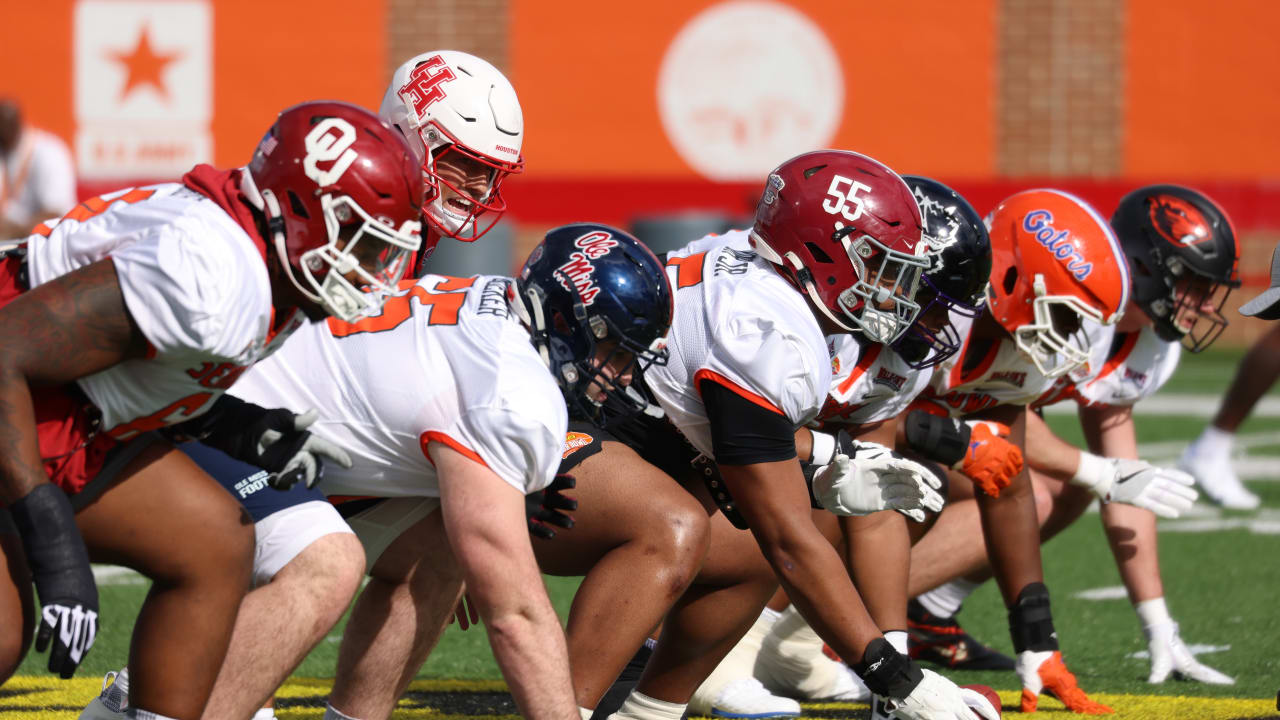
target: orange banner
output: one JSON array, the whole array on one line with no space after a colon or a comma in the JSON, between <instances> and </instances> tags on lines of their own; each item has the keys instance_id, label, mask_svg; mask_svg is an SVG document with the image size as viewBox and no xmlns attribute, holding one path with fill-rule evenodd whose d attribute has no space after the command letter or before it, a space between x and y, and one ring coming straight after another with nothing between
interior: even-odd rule
<instances>
[{"instance_id":1,"label":"orange banner","mask_svg":"<svg viewBox=\"0 0 1280 720\"><path fill-rule=\"evenodd\" d=\"M265 3L254 0L144 0L124 3L111 0L49 0L8 5L0 29L0 94L17 98L29 123L56 133L74 150L81 181L97 185L174 177L198 161L228 166L246 163L255 145L281 108L308 99L343 99L376 110L386 83L386 0L359 3L358 10L343 0Z\"/></svg>"},{"instance_id":2,"label":"orange banner","mask_svg":"<svg viewBox=\"0 0 1280 720\"><path fill-rule=\"evenodd\" d=\"M905 171L953 177L986 177L994 171L995 0L954 3L877 3L842 0L795 0L788 2L599 3L588 0L562 0L552 13L538 0L511 0L510 70L525 111L527 137L525 147L529 176L658 177L703 177L725 181L754 179L793 154L825 146L859 150Z\"/></svg>"}]
</instances>

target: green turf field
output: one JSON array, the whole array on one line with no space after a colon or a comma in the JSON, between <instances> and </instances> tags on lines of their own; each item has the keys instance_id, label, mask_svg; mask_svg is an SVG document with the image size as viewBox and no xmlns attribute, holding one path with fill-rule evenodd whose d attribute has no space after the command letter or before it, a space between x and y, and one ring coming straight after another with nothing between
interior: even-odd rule
<instances>
[{"instance_id":1,"label":"green turf field","mask_svg":"<svg viewBox=\"0 0 1280 720\"><path fill-rule=\"evenodd\" d=\"M1275 598L1280 591L1280 476L1280 417L1252 418L1241 430L1241 438L1255 438L1249 452L1255 462L1274 462L1275 474L1248 481L1251 488L1265 498L1262 510L1237 513L1200 505L1191 518L1161 522L1161 555L1168 603L1188 645L1209 647L1200 659L1237 679L1237 685L1223 688L1171 681L1157 687L1146 684L1148 661L1133 655L1147 649L1136 616L1121 593L1119 599L1088 600L1076 594L1122 585L1094 512L1045 547L1044 565L1064 654L1085 689L1117 709L1119 718L1276 718L1275 698L1280 686L1280 619ZM101 674L124 664L132 619L147 587L135 575L106 579L102 585L102 633L74 683L63 683L49 677L40 666L44 656L28 658L19 675L0 691L0 717L71 718L96 691ZM503 692L482 628L462 632L453 626L420 674L422 681L402 704L403 716L502 715L515 712ZM1166 455L1199 432L1233 372L1240 353L1227 351L1189 358L1167 389L1172 393L1204 395L1186 406L1186 415L1139 415L1139 442ZM319 718L326 681L333 674L340 627L308 657L284 693L279 713L283 718ZM959 618L973 634L1010 653L1004 610L994 587L989 584L969 600ZM1016 707L1017 682L1012 673L967 673L953 675L957 681L986 683L1001 691L1007 710ZM807 713L829 718L866 717L865 706L810 706ZM566 610L577 581L548 577L552 598L562 613ZM1064 437L1079 443L1080 434L1070 414L1053 414L1048 420ZM1054 700L1041 701L1042 711L1061 707Z\"/></svg>"}]
</instances>

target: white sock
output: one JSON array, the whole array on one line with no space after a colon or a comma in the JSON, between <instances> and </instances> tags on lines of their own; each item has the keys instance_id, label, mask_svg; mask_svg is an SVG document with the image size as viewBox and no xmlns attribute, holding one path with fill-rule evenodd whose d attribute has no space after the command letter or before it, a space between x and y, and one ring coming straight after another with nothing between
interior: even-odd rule
<instances>
[{"instance_id":1,"label":"white sock","mask_svg":"<svg viewBox=\"0 0 1280 720\"><path fill-rule=\"evenodd\" d=\"M586 708L579 706L578 709L580 716L581 720L591 720L594 714L594 710Z\"/></svg>"},{"instance_id":2,"label":"white sock","mask_svg":"<svg viewBox=\"0 0 1280 720\"><path fill-rule=\"evenodd\" d=\"M686 704L680 703L673 703L652 698L633 689L617 712L610 716L610 720L680 720L685 712Z\"/></svg>"},{"instance_id":3,"label":"white sock","mask_svg":"<svg viewBox=\"0 0 1280 720\"><path fill-rule=\"evenodd\" d=\"M177 719L162 715L152 712L135 708L130 708L126 713L126 717L135 720L177 720Z\"/></svg>"},{"instance_id":4,"label":"white sock","mask_svg":"<svg viewBox=\"0 0 1280 720\"><path fill-rule=\"evenodd\" d=\"M900 630L888 631L884 633L885 638L894 649L904 656L908 654L908 632Z\"/></svg>"},{"instance_id":5,"label":"white sock","mask_svg":"<svg viewBox=\"0 0 1280 720\"><path fill-rule=\"evenodd\" d=\"M1164 597L1159 597L1137 603L1134 607L1145 629L1164 624L1172 623L1174 619L1170 616Z\"/></svg>"},{"instance_id":6,"label":"white sock","mask_svg":"<svg viewBox=\"0 0 1280 720\"><path fill-rule=\"evenodd\" d=\"M275 720L274 707L264 707L256 711L250 720Z\"/></svg>"},{"instance_id":7,"label":"white sock","mask_svg":"<svg viewBox=\"0 0 1280 720\"><path fill-rule=\"evenodd\" d=\"M777 611L767 607L765 607L761 612L760 617L761 619L771 623L776 622L781 616L784 611Z\"/></svg>"},{"instance_id":8,"label":"white sock","mask_svg":"<svg viewBox=\"0 0 1280 720\"><path fill-rule=\"evenodd\" d=\"M958 612L963 602L979 587L981 583L974 583L962 578L957 578L915 598L927 610L934 615L943 618L950 618Z\"/></svg>"},{"instance_id":9,"label":"white sock","mask_svg":"<svg viewBox=\"0 0 1280 720\"><path fill-rule=\"evenodd\" d=\"M1213 458L1225 458L1229 457L1234 445L1235 433L1226 431L1211 424L1205 427L1201 434L1191 445L1189 449L1190 453L1203 455Z\"/></svg>"},{"instance_id":10,"label":"white sock","mask_svg":"<svg viewBox=\"0 0 1280 720\"><path fill-rule=\"evenodd\" d=\"M331 704L326 703L323 720L357 720L359 719L347 715L336 709Z\"/></svg>"},{"instance_id":11,"label":"white sock","mask_svg":"<svg viewBox=\"0 0 1280 720\"><path fill-rule=\"evenodd\" d=\"M117 686L122 693L127 696L129 680L128 677L128 670L127 666L120 670L113 682L114 685Z\"/></svg>"}]
</instances>

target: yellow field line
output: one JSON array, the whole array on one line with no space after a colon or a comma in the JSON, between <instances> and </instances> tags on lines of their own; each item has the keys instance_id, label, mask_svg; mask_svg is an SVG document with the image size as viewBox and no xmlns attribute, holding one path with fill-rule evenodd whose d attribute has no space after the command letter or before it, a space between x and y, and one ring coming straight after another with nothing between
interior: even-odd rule
<instances>
[{"instance_id":1,"label":"yellow field line","mask_svg":"<svg viewBox=\"0 0 1280 720\"><path fill-rule=\"evenodd\" d=\"M1239 720L1257 718L1279 718L1274 698L1250 699L1098 693L1090 696L1116 709L1115 720ZM16 676L0 689L0 716L8 720L75 720L83 707L100 690L100 680L95 678L76 678L66 681L47 676ZM282 702L276 713L281 720L319 720L323 714L323 704L331 679L291 678L278 695ZM479 720L516 718L515 715L473 715L450 712L446 698L428 698L428 707L420 707L421 701L405 702L395 713L395 718L442 720ZM489 693L506 691L501 681L417 680L409 688L419 693ZM867 718L867 705L852 703L805 704L808 710L822 710L825 718ZM1043 698L1037 717L1051 718L1072 715L1055 700ZM1008 717L1017 717L1018 692L1002 691L1000 695ZM836 715L846 709L848 715Z\"/></svg>"}]
</instances>

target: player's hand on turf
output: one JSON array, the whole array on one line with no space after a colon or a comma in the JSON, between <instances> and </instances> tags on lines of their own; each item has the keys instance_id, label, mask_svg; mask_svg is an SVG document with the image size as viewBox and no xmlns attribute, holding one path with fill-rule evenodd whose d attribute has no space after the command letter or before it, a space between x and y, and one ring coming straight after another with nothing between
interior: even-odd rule
<instances>
[{"instance_id":1,"label":"player's hand on turf","mask_svg":"<svg viewBox=\"0 0 1280 720\"><path fill-rule=\"evenodd\" d=\"M1153 466L1141 460L1123 459L1110 459L1115 469L1115 479L1106 501L1124 503L1147 509L1161 517L1176 518L1191 508L1197 497L1193 476L1180 470Z\"/></svg>"},{"instance_id":2,"label":"player's hand on turf","mask_svg":"<svg viewBox=\"0 0 1280 720\"><path fill-rule=\"evenodd\" d=\"M1075 677L1064 664L1060 651L1035 651L1027 650L1018 654L1015 669L1022 682L1021 711L1025 713L1036 712L1039 694L1050 691L1073 712L1085 714L1108 714L1114 712L1110 707L1091 700L1078 685Z\"/></svg>"},{"instance_id":3,"label":"player's hand on turf","mask_svg":"<svg viewBox=\"0 0 1280 720\"><path fill-rule=\"evenodd\" d=\"M555 531L551 525L570 530L573 526L573 518L567 513L578 509L577 499L563 494L564 490L574 489L576 481L572 475L562 474L556 476L547 488L526 495L526 511L530 533L536 537L549 540L555 537Z\"/></svg>"},{"instance_id":4,"label":"player's hand on turf","mask_svg":"<svg viewBox=\"0 0 1280 720\"><path fill-rule=\"evenodd\" d=\"M814 496L824 508L838 515L864 515L888 509L899 511L920 523L925 519L925 510L939 511L944 505L943 497L937 492L941 485L940 479L922 465L899 455L883 445L871 442L853 441L848 443L842 442L831 463L818 469L814 474L813 485Z\"/></svg>"},{"instance_id":5,"label":"player's hand on turf","mask_svg":"<svg viewBox=\"0 0 1280 720\"><path fill-rule=\"evenodd\" d=\"M27 495L12 504L9 510L21 537L27 561L41 606L40 621L35 642L36 652L49 651L48 671L65 679L71 677L96 639L98 615L98 593L84 542L76 525L71 504L62 490L48 483L42 483Z\"/></svg>"},{"instance_id":6,"label":"player's hand on turf","mask_svg":"<svg viewBox=\"0 0 1280 720\"><path fill-rule=\"evenodd\" d=\"M958 687L949 680L929 670L922 670L923 678L904 699L888 698L884 704L894 717L906 720L970 720L976 716L985 720L999 720L999 715L993 715L988 702L976 691ZM975 697L966 697L967 692Z\"/></svg>"},{"instance_id":7,"label":"player's hand on turf","mask_svg":"<svg viewBox=\"0 0 1280 720\"><path fill-rule=\"evenodd\" d=\"M1235 683L1233 678L1196 660L1179 635L1179 625L1171 621L1143 628L1147 636L1151 662L1151 671L1148 682L1155 684L1162 683L1172 674L1177 678L1218 685L1230 685Z\"/></svg>"},{"instance_id":8,"label":"player's hand on turf","mask_svg":"<svg viewBox=\"0 0 1280 720\"><path fill-rule=\"evenodd\" d=\"M970 439L963 458L955 463L951 468L962 472L972 480L983 492L992 497L998 497L1001 490L1008 486L1023 466L1023 456L1020 448L1007 440L1010 430L1008 426L998 423L986 421L969 421Z\"/></svg>"},{"instance_id":9,"label":"player's hand on turf","mask_svg":"<svg viewBox=\"0 0 1280 720\"><path fill-rule=\"evenodd\" d=\"M298 415L282 408L266 412L260 422L257 447L260 462L255 464L270 472L268 484L278 490L287 490L300 481L310 490L323 476L323 464L326 459L346 468L352 467L352 462L346 451L336 444L313 434L308 429L319 417L314 409Z\"/></svg>"}]
</instances>

